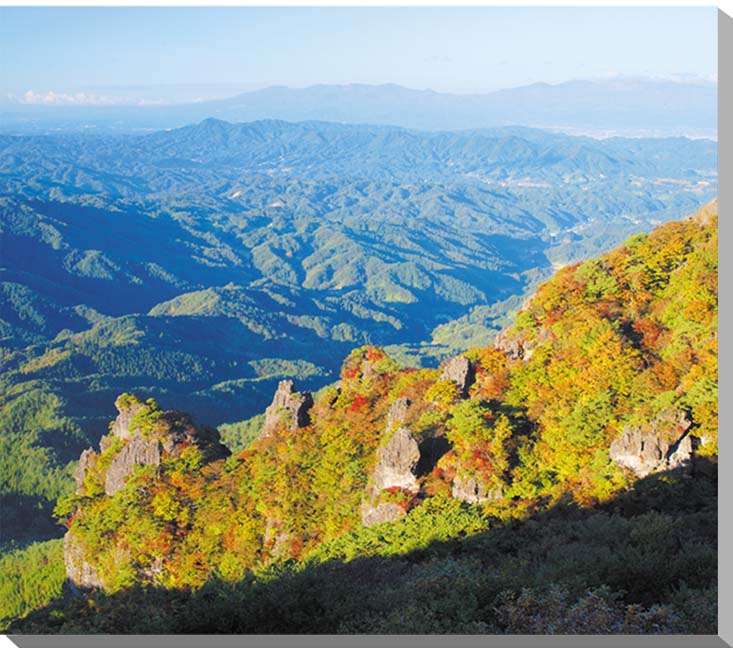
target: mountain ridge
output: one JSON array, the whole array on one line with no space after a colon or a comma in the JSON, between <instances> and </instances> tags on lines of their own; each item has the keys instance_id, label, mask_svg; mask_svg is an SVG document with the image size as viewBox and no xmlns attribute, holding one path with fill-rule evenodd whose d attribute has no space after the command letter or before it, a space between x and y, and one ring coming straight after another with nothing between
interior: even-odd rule
<instances>
[{"instance_id":1,"label":"mountain ridge","mask_svg":"<svg viewBox=\"0 0 733 648\"><path fill-rule=\"evenodd\" d=\"M601 134L640 131L716 135L717 85L642 79L602 79L593 81L579 80L552 85L540 83L499 90L490 93L463 95L405 88L396 84L313 85L303 89L273 86L240 94L226 99L182 105L136 107L46 106L7 104L2 107L6 130L43 130L45 120L78 129L81 123L102 129L119 128L130 130L142 128L168 128L213 116L239 121L276 117L296 121L308 119L353 123L386 124L430 130L450 130L513 125L582 129Z\"/></svg>"}]
</instances>

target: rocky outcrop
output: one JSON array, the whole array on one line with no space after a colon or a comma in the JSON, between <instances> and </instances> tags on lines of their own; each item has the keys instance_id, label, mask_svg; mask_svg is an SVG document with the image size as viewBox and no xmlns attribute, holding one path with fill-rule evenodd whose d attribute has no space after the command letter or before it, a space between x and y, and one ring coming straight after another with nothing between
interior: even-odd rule
<instances>
[{"instance_id":1,"label":"rocky outcrop","mask_svg":"<svg viewBox=\"0 0 733 648\"><path fill-rule=\"evenodd\" d=\"M386 429L388 433L397 426L401 426L406 422L408 410L411 403L409 399L405 397L398 397L392 404L387 414L387 418Z\"/></svg>"},{"instance_id":2,"label":"rocky outcrop","mask_svg":"<svg viewBox=\"0 0 733 648\"><path fill-rule=\"evenodd\" d=\"M503 352L512 359L520 359L523 355L523 347L522 340L516 337L510 337L507 330L502 330L497 335L494 342L495 348Z\"/></svg>"},{"instance_id":3,"label":"rocky outcrop","mask_svg":"<svg viewBox=\"0 0 733 648\"><path fill-rule=\"evenodd\" d=\"M636 477L643 477L653 472L675 469L691 469L693 459L693 445L687 431L691 423L684 412L674 411L661 414L647 426L626 426L620 437L610 445L610 458L621 466L631 471Z\"/></svg>"},{"instance_id":4,"label":"rocky outcrop","mask_svg":"<svg viewBox=\"0 0 733 648\"><path fill-rule=\"evenodd\" d=\"M87 471L96 463L97 455L91 447L82 452L78 464L73 473L73 476L77 484L77 488L81 487L85 479Z\"/></svg>"},{"instance_id":5,"label":"rocky outcrop","mask_svg":"<svg viewBox=\"0 0 733 648\"><path fill-rule=\"evenodd\" d=\"M122 440L129 438L132 434L130 427L136 414L146 408L146 404L131 395L123 394L118 397L115 401L115 406L118 411L118 415L112 425L110 431L113 436Z\"/></svg>"},{"instance_id":6,"label":"rocky outcrop","mask_svg":"<svg viewBox=\"0 0 733 648\"><path fill-rule=\"evenodd\" d=\"M415 472L420 456L418 444L407 427L400 427L392 436L389 442L378 450L378 461L374 473L375 490L379 490L395 487L417 492L418 488Z\"/></svg>"},{"instance_id":7,"label":"rocky outcrop","mask_svg":"<svg viewBox=\"0 0 733 648\"><path fill-rule=\"evenodd\" d=\"M513 359L518 359L529 360L535 348L553 340L553 333L548 329L544 328L540 328L533 339L529 340L521 335L511 335L509 330L503 330L496 336L494 344L495 348L503 352Z\"/></svg>"},{"instance_id":8,"label":"rocky outcrop","mask_svg":"<svg viewBox=\"0 0 733 648\"><path fill-rule=\"evenodd\" d=\"M310 392L299 393L295 391L293 380L282 380L279 384L272 401L271 405L266 408L265 415L265 422L262 437L267 437L280 428L291 430L304 427L310 424L309 411L313 405L313 399Z\"/></svg>"},{"instance_id":9,"label":"rocky outcrop","mask_svg":"<svg viewBox=\"0 0 733 648\"><path fill-rule=\"evenodd\" d=\"M189 415L175 411L161 411L153 401L143 402L133 395L125 394L118 398L116 404L119 414L110 427L110 434L100 440L100 453L106 453L104 464L109 460L105 471L98 462L101 455L90 448L83 452L74 474L78 492L86 493L85 481L91 469L94 480L104 481L104 491L107 496L113 496L122 488L137 466L159 465L165 456L179 456L186 448L195 447L201 450L205 461L212 461L229 456L229 450L221 444L218 431L210 427L196 424ZM96 588L104 586L95 569L84 557L89 555L74 532L73 525L64 537L64 560L68 582L71 588ZM151 578L163 569L162 559L155 557L149 567L142 572Z\"/></svg>"},{"instance_id":10,"label":"rocky outcrop","mask_svg":"<svg viewBox=\"0 0 733 648\"><path fill-rule=\"evenodd\" d=\"M79 588L89 589L94 588L102 588L103 584L95 568L86 561L84 548L79 540L71 532L67 532L64 538L64 549L63 553L67 582L72 589Z\"/></svg>"},{"instance_id":11,"label":"rocky outcrop","mask_svg":"<svg viewBox=\"0 0 733 648\"><path fill-rule=\"evenodd\" d=\"M459 392L463 398L468 397L468 390L475 380L475 369L470 361L466 357L458 355L444 362L441 366L442 367L441 380L447 380L453 382L458 388Z\"/></svg>"},{"instance_id":12,"label":"rocky outcrop","mask_svg":"<svg viewBox=\"0 0 733 648\"><path fill-rule=\"evenodd\" d=\"M107 470L105 478L105 493L110 497L124 487L127 478L133 471L136 466L160 465L163 455L178 456L185 448L193 446L200 448L209 462L229 455L228 449L221 444L218 431L207 426L196 425L191 417L187 414L175 411L162 412L132 396L124 395L115 401L119 414L111 428L111 434L99 444L102 450L110 446L111 440L115 437L125 443L112 460ZM134 417L141 413L154 413L154 422L146 424L156 429L141 429Z\"/></svg>"},{"instance_id":13,"label":"rocky outcrop","mask_svg":"<svg viewBox=\"0 0 733 648\"><path fill-rule=\"evenodd\" d=\"M381 503L375 506L366 502L362 504L361 513L362 524L367 527L377 524L395 521L405 516L407 512L401 507L394 503Z\"/></svg>"},{"instance_id":14,"label":"rocky outcrop","mask_svg":"<svg viewBox=\"0 0 733 648\"><path fill-rule=\"evenodd\" d=\"M469 503L478 503L493 499L499 500L503 497L503 493L501 489L489 489L485 486L475 477L457 477L452 480L452 498L460 500Z\"/></svg>"},{"instance_id":15,"label":"rocky outcrop","mask_svg":"<svg viewBox=\"0 0 733 648\"><path fill-rule=\"evenodd\" d=\"M161 444L157 438L145 439L139 434L135 434L113 459L108 468L105 480L105 492L109 497L125 486L126 479L133 471L135 466L154 465L159 465L161 460Z\"/></svg>"},{"instance_id":16,"label":"rocky outcrop","mask_svg":"<svg viewBox=\"0 0 733 648\"><path fill-rule=\"evenodd\" d=\"M415 493L419 490L417 471L421 455L418 443L408 428L404 425L410 405L410 400L401 396L393 402L388 411L385 434L391 435L388 442L377 451L377 463L372 476L373 483L369 490L368 500L362 504L361 513L362 523L366 526L398 519L406 514L405 509L392 502L378 502L379 493L388 489L401 489ZM397 428L392 435L392 430Z\"/></svg>"}]
</instances>

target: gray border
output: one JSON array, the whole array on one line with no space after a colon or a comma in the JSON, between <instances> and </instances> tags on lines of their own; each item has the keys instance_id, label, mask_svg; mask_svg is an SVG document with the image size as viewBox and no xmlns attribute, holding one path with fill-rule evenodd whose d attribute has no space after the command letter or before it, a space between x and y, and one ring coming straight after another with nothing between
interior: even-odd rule
<instances>
[{"instance_id":1,"label":"gray border","mask_svg":"<svg viewBox=\"0 0 733 648\"><path fill-rule=\"evenodd\" d=\"M435 646L518 648L584 648L589 645L595 648L691 648L723 648L728 645L720 638L712 635L624 636L604 635L582 636L530 636L526 635L502 636L411 635L350 636L346 635L255 635L231 636L203 635L137 635L133 636L113 635L19 635L11 638L21 647L66 648L95 648L102 645L106 648L147 648L152 645L158 648L197 648L205 644L209 648L231 647L244 648L274 648L284 646L297 646L301 648L326 648L346 646L358 648L370 646L408 648L429 648Z\"/></svg>"},{"instance_id":2,"label":"gray border","mask_svg":"<svg viewBox=\"0 0 733 648\"><path fill-rule=\"evenodd\" d=\"M733 189L730 184L733 165L733 126L729 117L733 114L733 37L733 19L719 8L718 18L718 147L719 213L730 211L727 206L733 204ZM730 614L733 609L733 582L730 577L733 564L730 548L733 543L733 529L731 525L730 502L726 497L718 497L718 531L719 535L718 564L719 597L718 602L718 634L730 645L733 640L733 619ZM719 428L723 427L720 421L731 422L730 411L724 398L721 402L720 394L725 393L731 382L731 355L727 337L723 335L719 351ZM729 330L731 309L730 292L724 297L719 291L719 330ZM725 254L719 254L719 288L730 285L720 281L720 276L730 278L733 267L733 260ZM723 458L724 465L729 461L733 440L724 432L719 439L719 457ZM733 481L730 471L719 471L719 493L730 493ZM731 242L731 224L726 218L719 218L719 241ZM719 252L726 249L719 245ZM729 119L723 119L722 115L727 115Z\"/></svg>"},{"instance_id":3,"label":"gray border","mask_svg":"<svg viewBox=\"0 0 733 648\"><path fill-rule=\"evenodd\" d=\"M407 648L428 648L432 646L493 646L505 648L534 647L578 648L588 646L599 648L630 647L702 648L733 646L733 582L730 577L733 558L730 551L720 551L721 547L733 547L733 528L731 524L729 501L718 497L719 527L719 636L514 636L390 636L330 636L320 635L290 636L152 635L15 635L8 637L21 648L46 647L90 648L103 645L107 648L127 647L196 648L204 644L211 648L226 647L254 647L273 648L277 646L319 647L354 646L395 646ZM733 19L719 8L718 13L718 73L719 211L725 211L724 205L733 204L733 187L725 181L730 178L733 165L733 127L730 120L721 120L721 115L733 115L733 66L722 62L733 61ZM720 256L719 275L728 277L733 270L733 257ZM733 473L723 471L719 476L719 491L731 492ZM719 362L720 372L719 385L728 385L731 372L730 362ZM724 433L719 440L719 456L728 456L733 440ZM724 219L719 219L720 239L731 240L730 232L733 225ZM730 300L721 300L722 321L730 321ZM729 421L729 412L723 400L719 420ZM726 350L725 359L730 361L730 355ZM729 348L724 342L721 351Z\"/></svg>"}]
</instances>

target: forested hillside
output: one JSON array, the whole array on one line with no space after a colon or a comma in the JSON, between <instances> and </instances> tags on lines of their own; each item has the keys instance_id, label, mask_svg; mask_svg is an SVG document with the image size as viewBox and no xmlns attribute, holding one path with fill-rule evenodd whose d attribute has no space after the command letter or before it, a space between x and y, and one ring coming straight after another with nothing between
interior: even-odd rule
<instances>
[{"instance_id":1,"label":"forested hillside","mask_svg":"<svg viewBox=\"0 0 733 648\"><path fill-rule=\"evenodd\" d=\"M164 409L144 392L117 397L118 415L96 449L85 450L75 474L76 490L58 500L56 514L66 527L63 562L75 596L56 600L10 628L19 632L265 632L716 633L717 568L717 205L712 203L692 217L633 237L615 251L590 261L568 265L541 287L494 344L472 349L443 362L439 368L403 368L378 346L353 349L342 364L338 382L312 395L283 380L247 448L230 455L216 431L177 411Z\"/></svg>"},{"instance_id":2,"label":"forested hillside","mask_svg":"<svg viewBox=\"0 0 733 648\"><path fill-rule=\"evenodd\" d=\"M269 121L239 124L208 120L180 129L137 136L62 135L0 138L0 441L4 463L0 476L0 496L6 519L4 539L44 538L57 534L49 515L54 498L73 489L71 461L89 444L96 445L119 392L140 392L220 426L239 444L248 418L263 410L281 379L295 378L302 389L318 389L337 379L341 360L356 346L381 345L400 363L425 368L469 347L488 344L526 297L553 269L612 247L628 236L694 210L717 191L715 142L682 138L593 140L516 127L478 131L427 133L391 127Z\"/></svg>"}]
</instances>

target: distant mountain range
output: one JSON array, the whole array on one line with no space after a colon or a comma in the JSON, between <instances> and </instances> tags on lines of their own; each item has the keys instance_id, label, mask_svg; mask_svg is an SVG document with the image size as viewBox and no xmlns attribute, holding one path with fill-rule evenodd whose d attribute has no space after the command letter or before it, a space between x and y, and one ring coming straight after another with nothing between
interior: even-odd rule
<instances>
[{"instance_id":1,"label":"distant mountain range","mask_svg":"<svg viewBox=\"0 0 733 648\"><path fill-rule=\"evenodd\" d=\"M275 86L245 93L223 100L163 106L42 105L15 103L0 106L0 133L34 133L67 130L130 132L178 127L210 117L236 122L274 118L291 121L317 120L358 124L391 125L424 130L458 130L520 125L599 136L620 135L684 135L696 137L715 137L717 132L717 84L697 83L623 77L603 80L578 80L552 85L540 83L483 94L463 95L411 89L396 85L318 85L302 88Z\"/></svg>"}]
</instances>

